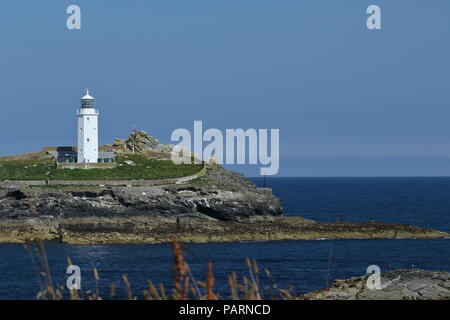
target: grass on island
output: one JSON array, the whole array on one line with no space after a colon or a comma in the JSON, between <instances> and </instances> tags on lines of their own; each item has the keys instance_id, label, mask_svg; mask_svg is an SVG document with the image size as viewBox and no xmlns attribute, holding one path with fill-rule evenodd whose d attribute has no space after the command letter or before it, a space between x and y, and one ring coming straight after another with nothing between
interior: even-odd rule
<instances>
[{"instance_id":1,"label":"grass on island","mask_svg":"<svg viewBox=\"0 0 450 320\"><path fill-rule=\"evenodd\" d=\"M18 180L22 181L53 180L130 180L141 179L148 180L176 178L193 175L199 172L202 168L202 164L187 164L177 165L169 160L163 160L151 159L141 155L134 154L120 155L116 159L118 167L111 169L91 169L87 170L79 169L56 169L56 163L52 160L35 160L13 161L0 161L0 180Z\"/></svg>"},{"instance_id":2,"label":"grass on island","mask_svg":"<svg viewBox=\"0 0 450 320\"><path fill-rule=\"evenodd\" d=\"M21 160L19 161L0 161L0 180L18 180L23 181L32 180L30 181L39 180L46 180L50 176L52 172L56 170L56 165L54 161L46 160Z\"/></svg>"}]
</instances>

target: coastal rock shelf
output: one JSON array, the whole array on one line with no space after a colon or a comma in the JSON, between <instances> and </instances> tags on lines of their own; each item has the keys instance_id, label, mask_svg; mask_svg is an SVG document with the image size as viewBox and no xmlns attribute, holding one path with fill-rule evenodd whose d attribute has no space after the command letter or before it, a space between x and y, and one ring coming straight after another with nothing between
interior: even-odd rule
<instances>
[{"instance_id":1,"label":"coastal rock shelf","mask_svg":"<svg viewBox=\"0 0 450 320\"><path fill-rule=\"evenodd\" d=\"M225 222L206 217L188 217L180 219L166 218L156 218L140 216L126 218L80 217L70 219L49 217L18 219L3 219L0 223L0 242L22 242L36 240L58 240L66 243L77 244L132 244L169 242L175 237L183 242L194 242L198 243L213 242L301 240L336 239L397 239L401 238L430 239L441 238L450 236L446 233L424 228L376 222L366 223L318 223L297 217L281 218L275 218L271 221L261 221L257 220L241 222L231 221Z\"/></svg>"},{"instance_id":2,"label":"coastal rock shelf","mask_svg":"<svg viewBox=\"0 0 450 320\"><path fill-rule=\"evenodd\" d=\"M382 239L415 238L425 239L449 237L450 234L425 228L377 222L355 223L348 222L320 223L298 217L282 217L282 208L279 199L273 196L270 189L258 188L242 175L214 166L209 168L204 176L186 184L165 186L127 187L103 187L51 186L24 188L13 187L0 189L0 242L21 242L40 239L45 240L57 240L68 243L79 244L120 243L157 243L171 241L173 237L188 242L252 241L267 240L312 240L324 238L345 239Z\"/></svg>"},{"instance_id":3,"label":"coastal rock shelf","mask_svg":"<svg viewBox=\"0 0 450 320\"><path fill-rule=\"evenodd\" d=\"M368 289L366 285L369 275L342 280L335 280L332 287L327 289L311 292L302 296L301 299L316 300L437 300L450 299L450 273L417 269L402 269L381 273L381 289Z\"/></svg>"}]
</instances>

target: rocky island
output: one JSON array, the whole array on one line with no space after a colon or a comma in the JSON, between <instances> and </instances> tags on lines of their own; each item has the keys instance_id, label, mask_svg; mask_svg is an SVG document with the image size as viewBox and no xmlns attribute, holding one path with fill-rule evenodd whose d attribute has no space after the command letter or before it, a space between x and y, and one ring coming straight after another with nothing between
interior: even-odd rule
<instances>
[{"instance_id":1,"label":"rocky island","mask_svg":"<svg viewBox=\"0 0 450 320\"><path fill-rule=\"evenodd\" d=\"M271 193L271 189L258 188L241 174L228 171L215 164L189 165L174 168L169 158L170 145L163 145L156 139L143 132L133 132L126 141L117 139L113 145L102 146L119 154L116 168L87 170L75 169L57 169L48 154L34 154L32 159L0 159L0 212L0 242L17 243L36 240L54 240L74 244L107 244L157 243L171 241L174 237L187 242L293 240L311 240L324 238L343 239L419 238L424 239L449 237L450 234L426 228L378 222L355 223L342 221L327 223L318 222L298 217L283 217L281 201ZM31 178L36 179L45 174L47 180L41 184L36 181L18 181ZM90 179L86 172L97 177Z\"/></svg>"}]
</instances>

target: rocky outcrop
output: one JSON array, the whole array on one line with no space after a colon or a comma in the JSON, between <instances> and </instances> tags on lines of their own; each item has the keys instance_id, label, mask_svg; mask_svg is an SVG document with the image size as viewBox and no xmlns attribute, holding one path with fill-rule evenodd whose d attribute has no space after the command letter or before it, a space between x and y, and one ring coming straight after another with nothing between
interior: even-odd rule
<instances>
[{"instance_id":1,"label":"rocky outcrop","mask_svg":"<svg viewBox=\"0 0 450 320\"><path fill-rule=\"evenodd\" d=\"M149 152L170 153L172 149L172 145L166 144L161 144L159 140L153 136L149 136L147 132L135 130L129 135L127 140L121 139L115 139L113 145L115 147L119 147L122 151L127 152L134 152L142 154L146 154Z\"/></svg>"},{"instance_id":2,"label":"rocky outcrop","mask_svg":"<svg viewBox=\"0 0 450 320\"><path fill-rule=\"evenodd\" d=\"M417 227L377 222L355 223L348 222L320 223L298 217L282 217L282 208L279 199L272 195L271 189L258 188L241 174L231 172L217 166L208 166L207 173L203 176L186 184L161 186L129 187L84 187L76 186L56 187L50 186L26 188L13 185L8 188L0 190L0 242L20 242L39 239L57 239L63 242L78 244L117 243L155 243L171 241L173 237L186 242L285 240L308 240L325 238L350 239L372 239L419 238L424 239L448 237L448 233Z\"/></svg>"},{"instance_id":3,"label":"rocky outcrop","mask_svg":"<svg viewBox=\"0 0 450 320\"><path fill-rule=\"evenodd\" d=\"M0 242L12 242L44 237L45 239L62 237L64 229L67 234L75 232L83 237L82 233L98 233L99 239L106 229L111 234L119 232L124 238L116 240L123 242L127 232L133 233L137 230L153 233L153 227L168 222L173 223L182 220L223 222L228 221L254 221L271 219L281 215L282 211L280 201L270 191L256 187L241 175L217 167L209 169L205 176L189 184L162 186L132 187L63 187L19 188L12 183L10 188L0 189ZM133 241L144 241L140 235Z\"/></svg>"},{"instance_id":4,"label":"rocky outcrop","mask_svg":"<svg viewBox=\"0 0 450 320\"><path fill-rule=\"evenodd\" d=\"M309 293L301 297L301 299L320 300L418 300L429 300L450 299L450 273L433 271L428 271L417 269L406 269L402 270L395 270L381 273L381 289L369 289L366 284L370 275L355 277L345 280L336 280L331 288L326 289Z\"/></svg>"},{"instance_id":5,"label":"rocky outcrop","mask_svg":"<svg viewBox=\"0 0 450 320\"><path fill-rule=\"evenodd\" d=\"M280 216L282 212L280 201L267 190L257 188L242 176L225 170L221 168L216 168L208 171L204 178L199 179L196 183L179 185L138 187L91 187L42 188L20 189L14 188L0 190L0 219L8 218L37 217L49 215L56 217L72 218L83 217L126 217L143 216L156 218L199 217L208 217L223 221L237 221L249 218L262 218ZM216 174L222 179L215 184L209 180L217 179Z\"/></svg>"}]
</instances>

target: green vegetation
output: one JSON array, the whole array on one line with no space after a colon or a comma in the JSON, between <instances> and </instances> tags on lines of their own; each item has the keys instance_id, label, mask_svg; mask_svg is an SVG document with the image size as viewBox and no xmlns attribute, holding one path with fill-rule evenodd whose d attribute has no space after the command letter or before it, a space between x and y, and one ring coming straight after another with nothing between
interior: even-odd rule
<instances>
[{"instance_id":1,"label":"green vegetation","mask_svg":"<svg viewBox=\"0 0 450 320\"><path fill-rule=\"evenodd\" d=\"M111 169L91 169L87 170L79 169L56 169L56 164L52 161L38 161L34 160L22 161L6 161L0 162L0 180L80 180L124 180L143 179L148 180L174 178L182 177L192 175L198 173L202 167L200 164L191 164L175 165L171 160L164 160L150 159L141 155L130 155L120 155L117 159L118 167Z\"/></svg>"},{"instance_id":2,"label":"green vegetation","mask_svg":"<svg viewBox=\"0 0 450 320\"><path fill-rule=\"evenodd\" d=\"M19 180L23 181L40 180L45 180L56 170L56 166L53 161L24 160L19 161L0 161L0 180Z\"/></svg>"}]
</instances>

